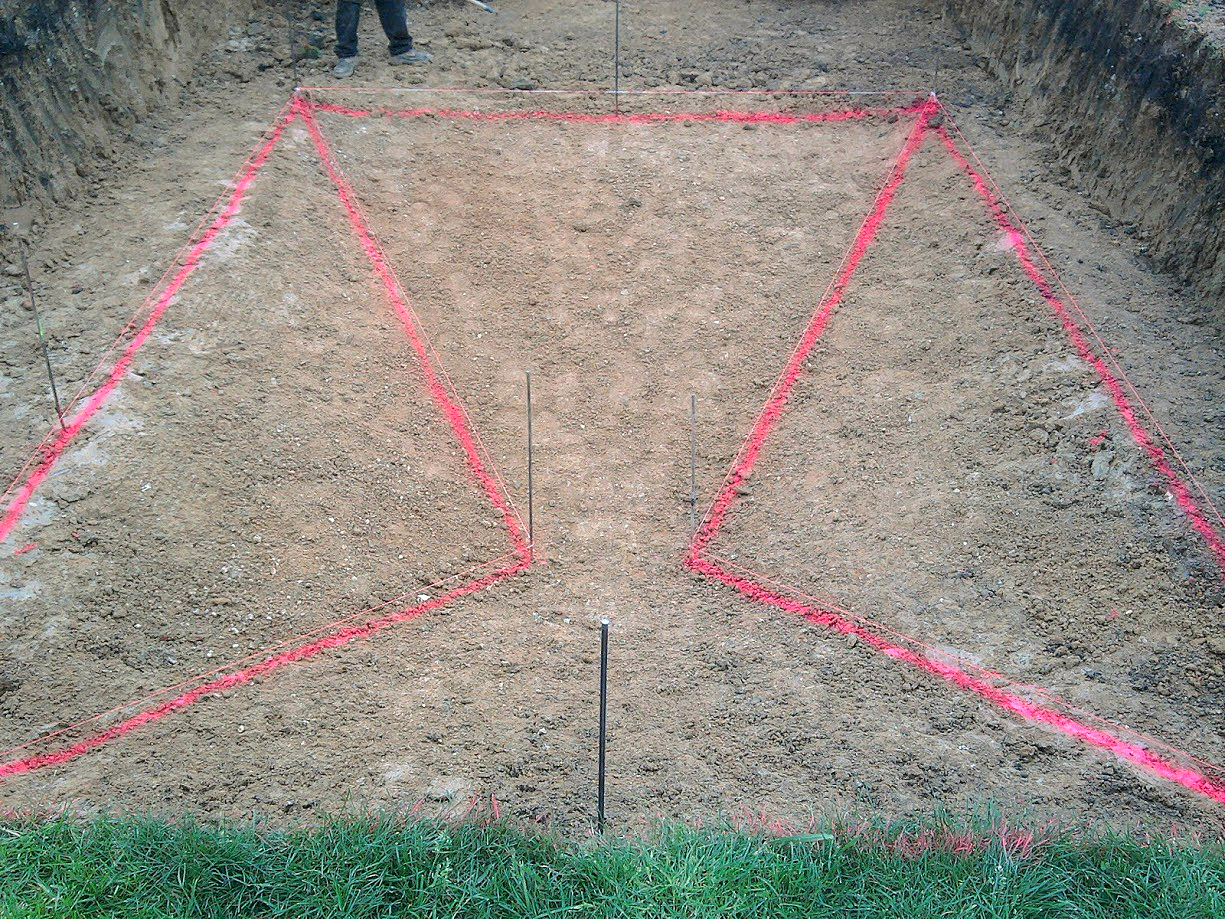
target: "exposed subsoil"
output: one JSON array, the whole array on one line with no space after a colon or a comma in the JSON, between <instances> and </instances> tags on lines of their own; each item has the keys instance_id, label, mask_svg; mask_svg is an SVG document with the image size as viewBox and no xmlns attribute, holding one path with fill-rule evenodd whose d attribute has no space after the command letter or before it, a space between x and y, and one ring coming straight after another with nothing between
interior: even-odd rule
<instances>
[{"instance_id":1,"label":"exposed subsoil","mask_svg":"<svg viewBox=\"0 0 1225 919\"><path fill-rule=\"evenodd\" d=\"M609 811L617 825L758 811L789 818L863 804L890 815L1000 803L1042 818L1219 829L1219 809L1062 737L1002 716L974 699L687 575L689 393L699 397L699 494L709 501L905 138L906 119L809 126L495 124L437 119L349 119L319 120L517 504L526 504L522 371L534 371L538 566L523 578L178 714L71 763L0 784L4 805L287 817L368 805L462 812L473 796L496 796L504 812L582 832L593 814L595 652L601 615L614 620ZM299 125L292 127L253 187L243 211L178 297L103 416L63 462L0 557L5 583L0 695L5 746L372 604L416 591L506 550L503 538L423 388L404 338ZM787 582L1221 763L1221 581L1049 317L963 179L930 143L919 157L718 548ZM1222 347L1191 302L1046 170L1052 153L1021 140L1008 103L925 7L884 1L858 4L624 4L628 86L924 89L938 68L942 96L1219 506L1225 497ZM98 197L44 229L34 267L58 371L75 391L286 97L289 73L239 36L214 67L239 75L200 89L195 107L148 126L148 158ZM385 66L373 14L363 24L362 85L607 86L611 4L537 3L487 17L466 5L436 4L415 13L415 34L437 59L424 71ZM14 474L50 422L39 354L13 278L5 277L1 464ZM328 100L395 106L608 108L607 97L518 99L341 93ZM848 101L635 98L634 108L836 108ZM325 59L303 61L303 84L328 82Z\"/></svg>"}]
</instances>

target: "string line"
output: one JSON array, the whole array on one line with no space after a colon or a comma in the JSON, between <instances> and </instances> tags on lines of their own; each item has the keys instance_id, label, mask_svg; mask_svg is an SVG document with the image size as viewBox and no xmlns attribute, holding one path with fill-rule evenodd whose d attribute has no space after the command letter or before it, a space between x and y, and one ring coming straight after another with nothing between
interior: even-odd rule
<instances>
[{"instance_id":1,"label":"string line","mask_svg":"<svg viewBox=\"0 0 1225 919\"><path fill-rule=\"evenodd\" d=\"M314 105L305 98L299 100L296 110L301 116L314 144L324 171L336 189L338 200L348 219L352 229L383 287L389 302L402 324L410 344L417 357L427 387L451 427L468 465L495 510L501 515L513 551L525 560L530 560L531 552L519 521L482 460L464 410L459 402L441 381L419 331L421 327L410 307L386 256L361 212L352 188L339 170L331 151L314 118Z\"/></svg>"},{"instance_id":2,"label":"string line","mask_svg":"<svg viewBox=\"0 0 1225 919\"><path fill-rule=\"evenodd\" d=\"M931 659L890 642L874 632L826 610L804 604L769 590L692 554L684 564L689 570L734 589L753 602L799 616L811 624L843 636L853 636L884 656L936 677L960 689L973 693L1002 711L1034 724L1044 725L1093 747L1104 750L1160 778L1177 784L1220 805L1225 805L1225 786L1194 770L1178 766L1106 732L1088 726L1066 715L1036 705L1009 693L952 665Z\"/></svg>"},{"instance_id":3,"label":"string line","mask_svg":"<svg viewBox=\"0 0 1225 919\"><path fill-rule=\"evenodd\" d=\"M351 627L276 655L260 663L209 682L151 709L133 716L112 727L84 739L63 750L0 764L0 780L42 769L65 764L131 733L190 707L209 696L225 694L254 681L263 679L292 665L373 636L388 629L449 605L460 598L489 588L526 570L528 563L520 559L513 564L428 601L399 611L358 627Z\"/></svg>"},{"instance_id":4,"label":"string line","mask_svg":"<svg viewBox=\"0 0 1225 919\"><path fill-rule=\"evenodd\" d=\"M1062 294L1064 302L1072 308L1098 346L1100 355L1113 367L1115 374L1126 386L1132 398L1140 407L1153 429L1163 442L1216 520L1219 527L1225 530L1225 517L1216 507L1207 489L1201 485L1190 467L1116 357L1118 349L1107 346L1074 295L1069 290L1024 221L986 169L982 161L945 106L941 103L942 113L975 164L982 180L1000 205L1004 208L1025 238L1031 252L1043 264Z\"/></svg>"},{"instance_id":5,"label":"string line","mask_svg":"<svg viewBox=\"0 0 1225 919\"><path fill-rule=\"evenodd\" d=\"M155 307L173 273L179 270L188 253L197 243L206 226L211 224L270 137L286 119L291 103L287 101L266 128L238 170L227 184L229 191L221 193L201 218L194 229L168 264L158 282L153 285L149 294L104 352L95 367L81 383L76 393L64 408L65 415L70 413L89 390L123 340L141 324L141 317ZM5 503L23 478L30 466L46 455L47 448L62 430L57 424L51 427L30 453L24 464L12 478L0 496L0 504Z\"/></svg>"},{"instance_id":6,"label":"string line","mask_svg":"<svg viewBox=\"0 0 1225 919\"><path fill-rule=\"evenodd\" d=\"M1020 682L975 663L963 651L933 646L913 636L841 607L826 598L813 596L769 576L722 557L714 555L708 551L702 556L706 560L724 569L735 569L748 579L795 597L808 605L820 608L922 650L925 654L944 659L985 679L1019 692L1025 692L1045 699L1049 704L1110 729L1117 730L1149 746L1162 748L1176 757L1195 764L1213 775L1225 775L1225 769L1174 745L1082 708L1038 685Z\"/></svg>"},{"instance_id":7,"label":"string line","mask_svg":"<svg viewBox=\"0 0 1225 919\"><path fill-rule=\"evenodd\" d=\"M946 132L938 129L937 134L950 157L966 175L996 224L1003 233L1024 273L1054 315L1077 354L1096 374L1111 397L1134 442L1165 481L1168 490L1196 533L1202 538L1216 562L1221 576L1225 579L1225 541L1205 518L1187 486L1170 465L1163 450L1153 440L1140 422L1119 380L1089 345L1079 327L1070 315L1065 301L1059 297L1035 264L1029 247L999 201L980 176L961 153Z\"/></svg>"},{"instance_id":8,"label":"string line","mask_svg":"<svg viewBox=\"0 0 1225 919\"><path fill-rule=\"evenodd\" d=\"M105 719L153 701L167 694L193 686L218 674L237 669L252 661L270 657L279 649L297 643L303 643L314 636L332 631L362 617L402 602L409 598L441 587L446 584L466 578L486 569L502 566L513 556L510 552L500 557L483 563L430 584L417 587L374 605L293 636L282 639L266 647L218 665L212 669L151 691L146 694L89 716L23 743L0 752L0 760L5 760L20 751L76 731L85 726Z\"/></svg>"},{"instance_id":9,"label":"string line","mask_svg":"<svg viewBox=\"0 0 1225 919\"><path fill-rule=\"evenodd\" d=\"M226 207L212 222L207 231L191 249L182 265L164 289L142 325L111 370L106 379L71 420L59 431L58 436L41 451L42 456L11 501L0 523L0 543L13 531L34 493L84 427L102 407L127 373L137 354L176 295L197 268L217 237L238 213L243 199L259 171L279 141L286 127L296 116L291 112L279 121L268 140L249 164L230 196Z\"/></svg>"}]
</instances>

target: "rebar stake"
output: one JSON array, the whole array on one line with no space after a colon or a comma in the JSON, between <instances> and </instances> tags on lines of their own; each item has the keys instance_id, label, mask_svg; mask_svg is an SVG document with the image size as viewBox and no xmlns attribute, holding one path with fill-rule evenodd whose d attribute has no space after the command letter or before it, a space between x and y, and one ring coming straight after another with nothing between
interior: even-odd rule
<instances>
[{"instance_id":1,"label":"rebar stake","mask_svg":"<svg viewBox=\"0 0 1225 919\"><path fill-rule=\"evenodd\" d=\"M604 831L605 805L606 747L606 717L608 654L609 620L605 617L601 622L601 655L600 678L599 718L598 790L597 811L597 832L602 835Z\"/></svg>"},{"instance_id":2,"label":"rebar stake","mask_svg":"<svg viewBox=\"0 0 1225 919\"><path fill-rule=\"evenodd\" d=\"M696 483L696 460L697 456L696 437L696 394L691 394L690 416L691 476L690 502L691 522L691 538L696 537L696 526L697 522L696 515L697 498Z\"/></svg>"},{"instance_id":3,"label":"rebar stake","mask_svg":"<svg viewBox=\"0 0 1225 919\"><path fill-rule=\"evenodd\" d=\"M300 85L296 43L296 17L294 13L294 0L286 0L286 14L289 48L295 93Z\"/></svg>"},{"instance_id":4,"label":"rebar stake","mask_svg":"<svg viewBox=\"0 0 1225 919\"><path fill-rule=\"evenodd\" d=\"M533 463L533 429L532 406L531 375L530 371L526 371L527 421L527 451L528 473L528 525L529 549L534 560L534 526Z\"/></svg>"},{"instance_id":5,"label":"rebar stake","mask_svg":"<svg viewBox=\"0 0 1225 919\"><path fill-rule=\"evenodd\" d=\"M621 7L620 0L616 0L615 5L614 50L614 113L619 116L619 85L620 65L619 61L620 55L620 13Z\"/></svg>"},{"instance_id":6,"label":"rebar stake","mask_svg":"<svg viewBox=\"0 0 1225 919\"><path fill-rule=\"evenodd\" d=\"M36 302L30 269L28 262L26 242L22 239L20 249L20 256L29 300L36 319L36 326L53 397L56 413L62 430L66 429L65 422L51 363L43 325L41 321L41 315Z\"/></svg>"}]
</instances>

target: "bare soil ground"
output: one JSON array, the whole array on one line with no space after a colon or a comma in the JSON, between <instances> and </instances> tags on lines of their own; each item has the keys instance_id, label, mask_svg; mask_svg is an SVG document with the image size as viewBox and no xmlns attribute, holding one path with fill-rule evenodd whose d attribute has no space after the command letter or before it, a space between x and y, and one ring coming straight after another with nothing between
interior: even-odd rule
<instances>
[{"instance_id":1,"label":"bare soil ground","mask_svg":"<svg viewBox=\"0 0 1225 919\"><path fill-rule=\"evenodd\" d=\"M595 622L614 620L610 811L620 823L765 811L784 818L864 804L890 814L1001 803L1045 818L1219 828L1218 809L1053 733L1012 720L868 651L752 606L681 571L688 524L688 394L699 397L699 494L710 498L905 138L905 120L802 126L500 124L321 116L321 124L517 504L526 502L522 371L536 381L538 567L522 579L190 709L67 765L0 785L5 806L294 816L366 805L462 810L473 795L496 795L506 812L581 831L593 811ZM374 603L417 592L506 548L422 386L404 339L299 126L293 127L257 180L241 214L182 292L102 418L60 467L5 548L0 744L7 746ZM1169 503L997 236L963 177L930 145L921 154L718 549L783 580L1220 763L1223 672L1220 577ZM628 85L877 89L936 85L1203 481L1222 504L1225 458L1221 344L1186 299L1046 170L1056 157L1032 140L934 16L911 3L624 5ZM239 40L215 65L232 79L152 129L144 168L114 179L110 193L44 230L36 269L57 367L69 382L85 377L287 94L286 73ZM437 62L429 71L390 70L379 60L373 15L365 24L362 84L606 86L610 5L528 2L494 17L434 3L413 20ZM14 473L50 421L28 313L6 277L0 462ZM507 100L456 95L446 106L607 108L607 98ZM635 107L729 107L728 100L639 99ZM782 98L733 103L779 110L843 105ZM410 93L334 97L339 100L421 105ZM305 62L305 82L327 81L323 62Z\"/></svg>"}]
</instances>

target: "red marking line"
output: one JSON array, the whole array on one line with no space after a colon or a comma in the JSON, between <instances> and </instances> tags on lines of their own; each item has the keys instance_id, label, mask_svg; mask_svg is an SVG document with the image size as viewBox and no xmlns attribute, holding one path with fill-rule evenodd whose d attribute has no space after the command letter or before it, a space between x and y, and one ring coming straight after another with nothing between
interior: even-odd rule
<instances>
[{"instance_id":1,"label":"red marking line","mask_svg":"<svg viewBox=\"0 0 1225 919\"><path fill-rule=\"evenodd\" d=\"M36 544L30 543L13 552L14 556L20 556L36 549Z\"/></svg>"},{"instance_id":2,"label":"red marking line","mask_svg":"<svg viewBox=\"0 0 1225 919\"><path fill-rule=\"evenodd\" d=\"M422 594L441 590L444 585L463 582L486 570L494 571L506 565L514 553L507 553L500 557L428 585L418 587L383 602L286 638L249 654L228 661L210 670L149 692L142 696L84 718L27 742L0 752L0 761L35 745L45 744L54 739L78 732L90 725L153 702L162 697L174 693L182 693L201 683L230 671L238 670L272 656L281 650L303 644L362 619L369 621L382 610L402 606L410 597L418 597Z\"/></svg>"},{"instance_id":3,"label":"red marking line","mask_svg":"<svg viewBox=\"0 0 1225 919\"><path fill-rule=\"evenodd\" d=\"M1038 697L1043 705L1070 717L1078 717L1087 723L1092 722L1110 732L1122 732L1142 749L1160 748L1185 765L1201 768L1204 774L1211 776L1222 772L1215 765L1171 744L1109 720L1077 706L1033 683L1020 683L1002 674L973 663L956 650L927 644L912 636L842 608L824 598L812 596L730 560L707 553L702 559L768 591L788 596L811 608L816 608L857 624L892 643L896 643L930 659L944 661L974 677L1003 690L1024 694L1026 698Z\"/></svg>"},{"instance_id":4,"label":"red marking line","mask_svg":"<svg viewBox=\"0 0 1225 919\"><path fill-rule=\"evenodd\" d=\"M225 208L210 225L204 235L190 250L183 264L157 300L148 317L102 384L54 439L42 448L42 457L10 503L0 524L0 541L4 540L15 527L30 499L80 432L105 403L127 373L137 353L147 340L175 296L198 267L202 258L240 209L242 201L255 177L279 141L285 128L296 116L291 112L277 123L269 139L248 164L236 184Z\"/></svg>"},{"instance_id":5,"label":"red marking line","mask_svg":"<svg viewBox=\"0 0 1225 919\"><path fill-rule=\"evenodd\" d=\"M401 610L361 626L349 628L274 656L263 662L209 682L147 711L143 712L61 751L34 756L0 765L0 780L40 769L65 764L145 726L158 722L197 703L208 696L222 694L272 674L288 666L372 636L385 630L446 606L460 598L489 588L526 570L528 563L522 560L424 603Z\"/></svg>"},{"instance_id":6,"label":"red marking line","mask_svg":"<svg viewBox=\"0 0 1225 919\"><path fill-rule=\"evenodd\" d=\"M835 278L812 317L770 397L753 426L736 462L690 547L690 555L696 558L717 535L729 509L734 502L736 489L751 472L772 429L777 422L800 375L803 363L823 333L833 313L842 301L846 288L868 249L874 243L886 213L905 176L910 160L921 145L927 130L928 122L935 110L934 103L929 102L921 108L919 116L869 214L863 223Z\"/></svg>"},{"instance_id":7,"label":"red marking line","mask_svg":"<svg viewBox=\"0 0 1225 919\"><path fill-rule=\"evenodd\" d=\"M65 405L63 414L69 415L86 395L91 394L94 381L109 368L109 360L131 332L142 323L142 319L154 306L164 286L178 269L189 252L228 201L224 192L201 217L196 226L168 264L140 307L119 332L103 353L94 368L81 382L77 391ZM0 497L0 505L5 505L13 491L21 484L28 469L37 463L62 429L59 425L53 425L30 453L26 461L10 480ZM265 131L231 181L230 186L236 185L250 162L257 156L265 138L269 138L290 108L292 100L286 103Z\"/></svg>"},{"instance_id":8,"label":"red marking line","mask_svg":"<svg viewBox=\"0 0 1225 919\"><path fill-rule=\"evenodd\" d=\"M991 216L1008 241L1025 274L1058 320L1067 338L1081 359L1093 369L1110 395L1133 440L1164 480L1169 491L1197 534L1204 540L1218 566L1221 576L1225 579L1225 542L1201 512L1187 486L1170 465L1163 450L1156 444L1141 424L1119 380L1089 345L1077 323L1070 316L1066 305L1036 266L1023 236L1009 218L1003 207L981 177L961 153L941 125L937 133L950 156L969 178L975 190L983 200Z\"/></svg>"},{"instance_id":9,"label":"red marking line","mask_svg":"<svg viewBox=\"0 0 1225 919\"><path fill-rule=\"evenodd\" d=\"M362 216L355 194L337 167L328 145L316 123L309 103L298 100L295 107L312 139L325 172L336 188L338 199L363 250L370 261L417 357L428 389L449 424L462 449L468 465L490 502L502 517L513 550L523 561L531 561L531 552L512 510L485 466L476 447L473 436L465 422L463 409L440 381L417 329L417 325L397 279L380 247Z\"/></svg>"},{"instance_id":10,"label":"red marking line","mask_svg":"<svg viewBox=\"0 0 1225 919\"><path fill-rule=\"evenodd\" d=\"M433 118L500 123L515 122L553 122L571 124L598 125L693 123L722 123L785 126L838 123L885 117L915 115L927 110L928 103L901 108L848 110L838 112L794 115L771 113L722 112L701 114L659 113L594 115L543 111L515 112L481 112L445 109L383 110L356 109L321 103L310 103L312 112L358 118L373 117L414 118Z\"/></svg>"},{"instance_id":11,"label":"red marking line","mask_svg":"<svg viewBox=\"0 0 1225 919\"><path fill-rule=\"evenodd\" d=\"M905 175L909 160L922 144L935 103L930 101L923 109L913 131L835 277L790 358L690 546L684 565L691 571L736 590L753 602L803 617L809 623L842 635L855 635L873 650L982 698L999 709L1031 723L1043 725L1096 748L1104 750L1152 774L1220 804L1225 804L1225 786L1194 770L1180 767L1105 731L1092 728L1064 714L1031 703L953 665L929 659L835 613L795 600L701 557L719 531L735 499L737 486L750 474L801 373L802 364L823 333L862 258L874 241L890 204ZM982 181L952 145L942 127L937 129L951 155L969 175L1009 238L1027 275L1053 310L1078 353L1101 376L1136 441L1170 483L1172 493L1219 559L1220 541L1192 503L1189 494L1138 423L1118 383L1092 351L1058 299L1032 263L1023 241Z\"/></svg>"},{"instance_id":12,"label":"red marking line","mask_svg":"<svg viewBox=\"0 0 1225 919\"><path fill-rule=\"evenodd\" d=\"M1037 706L974 677L953 666L932 660L889 642L871 631L829 612L807 605L768 590L700 558L690 557L685 563L689 569L735 589L754 602L800 616L812 624L844 636L853 635L883 655L939 678L958 688L975 694L1005 712L1030 722L1045 725L1089 745L1109 752L1161 778L1176 784L1225 806L1225 787L1192 770L1178 767L1133 744L1127 743L1103 731L1093 729L1065 715Z\"/></svg>"},{"instance_id":13,"label":"red marking line","mask_svg":"<svg viewBox=\"0 0 1225 919\"><path fill-rule=\"evenodd\" d=\"M428 388L460 444L469 467L494 507L502 514L516 561L429 601L383 617L361 626L347 628L275 655L262 662L208 682L59 751L23 758L0 765L0 779L70 762L117 739L193 705L208 696L222 694L295 664L406 622L522 573L531 565L532 553L512 512L480 458L460 405L453 400L436 374L395 276L360 214L353 192L340 174L307 105L297 100L244 172L227 206L189 255L103 387L98 390L68 428L53 457L43 461L19 496L22 507L74 437L124 377L133 357L214 240L234 216L252 180L281 137L284 128L299 116L303 120L350 223L384 287L420 364ZM21 511L10 509L11 529ZM78 724L85 725L103 716L94 716Z\"/></svg>"}]
</instances>

